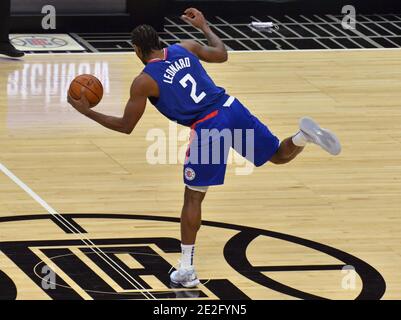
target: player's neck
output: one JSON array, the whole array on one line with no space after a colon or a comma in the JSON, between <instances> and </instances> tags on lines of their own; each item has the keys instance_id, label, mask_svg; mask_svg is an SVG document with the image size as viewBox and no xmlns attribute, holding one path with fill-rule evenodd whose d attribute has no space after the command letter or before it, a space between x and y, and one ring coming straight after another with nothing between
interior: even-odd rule
<instances>
[{"instance_id":1,"label":"player's neck","mask_svg":"<svg viewBox=\"0 0 401 320\"><path fill-rule=\"evenodd\" d=\"M151 62L160 60L164 60L165 58L165 53L164 49L160 49L162 50L153 50L151 54L148 57L146 62L148 63Z\"/></svg>"}]
</instances>

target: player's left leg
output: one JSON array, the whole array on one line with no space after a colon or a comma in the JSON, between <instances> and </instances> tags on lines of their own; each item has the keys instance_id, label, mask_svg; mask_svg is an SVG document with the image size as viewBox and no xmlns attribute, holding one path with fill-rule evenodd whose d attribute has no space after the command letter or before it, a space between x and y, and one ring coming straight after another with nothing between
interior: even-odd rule
<instances>
[{"instance_id":1,"label":"player's left leg","mask_svg":"<svg viewBox=\"0 0 401 320\"><path fill-rule=\"evenodd\" d=\"M186 186L184 196L184 202L181 215L181 241L182 245L194 245L196 239L196 235L201 225L201 205L207 191L199 191L193 188L191 189Z\"/></svg>"},{"instance_id":2,"label":"player's left leg","mask_svg":"<svg viewBox=\"0 0 401 320\"><path fill-rule=\"evenodd\" d=\"M208 186L221 185L224 183L228 153L231 146L231 137L220 133L220 128L228 128L227 119L221 111L212 117L208 117L203 121L198 121L197 125L192 127L190 145L187 151L187 158L183 169L185 186L184 202L181 215L181 258L179 268L171 274L170 278L173 283L181 285L185 287L193 287L199 284L194 267L194 262L195 244L197 233L201 225L201 206L205 196Z\"/></svg>"},{"instance_id":3,"label":"player's left leg","mask_svg":"<svg viewBox=\"0 0 401 320\"><path fill-rule=\"evenodd\" d=\"M181 256L180 265L178 269L172 273L170 277L172 281L177 284L180 284L185 287L196 287L200 282L196 274L194 267L194 256L196 236L201 226L201 205L206 193L207 188L199 187L191 187L185 186L184 201L181 216Z\"/></svg>"}]
</instances>

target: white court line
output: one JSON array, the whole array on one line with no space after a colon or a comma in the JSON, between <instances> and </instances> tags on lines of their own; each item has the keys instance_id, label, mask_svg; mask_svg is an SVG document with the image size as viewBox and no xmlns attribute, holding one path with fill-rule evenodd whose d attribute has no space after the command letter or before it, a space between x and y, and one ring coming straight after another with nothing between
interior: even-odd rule
<instances>
[{"instance_id":1,"label":"white court line","mask_svg":"<svg viewBox=\"0 0 401 320\"><path fill-rule=\"evenodd\" d=\"M232 53L272 53L295 52L299 52L297 53L306 52L341 52L364 51L400 51L401 47L397 48L364 48L342 49L304 49L300 50L298 49L290 50L284 49L286 50L231 50L227 52ZM78 53L80 52L70 53L61 52L59 53L26 53L27 57L41 56L46 55L46 56L50 55L55 56L60 55L133 55L136 53L132 52L90 52ZM19 61L24 61L23 57L22 59Z\"/></svg>"},{"instance_id":2,"label":"white court line","mask_svg":"<svg viewBox=\"0 0 401 320\"><path fill-rule=\"evenodd\" d=\"M16 176L6 167L1 163L0 164L0 170L14 182L20 187L38 203L44 208L51 214L54 215L58 215L59 213L49 205L38 195L23 182Z\"/></svg>"},{"instance_id":3,"label":"white court line","mask_svg":"<svg viewBox=\"0 0 401 320\"><path fill-rule=\"evenodd\" d=\"M44 200L13 173L7 167L0 163L0 170L22 189L47 211L47 212L53 216L62 224L67 228L74 234L81 237L78 238L90 249L95 253L111 267L133 286L135 289L140 290L139 287L145 292L139 291L148 299L150 298L144 293L146 292L153 299L157 299L135 279L123 269L114 261L110 258L88 238L85 239L84 235L78 230L67 220L53 208ZM110 261L126 274L128 278L113 266L109 261ZM131 278L136 284L132 283L129 278ZM60 219L65 220L60 222ZM100 255L101 252L104 256Z\"/></svg>"}]
</instances>

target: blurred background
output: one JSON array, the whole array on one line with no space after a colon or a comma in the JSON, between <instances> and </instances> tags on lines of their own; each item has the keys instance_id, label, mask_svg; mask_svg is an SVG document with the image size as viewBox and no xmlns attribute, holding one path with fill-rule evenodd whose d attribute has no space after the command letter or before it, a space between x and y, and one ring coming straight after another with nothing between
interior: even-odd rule
<instances>
[{"instance_id":1,"label":"blurred background","mask_svg":"<svg viewBox=\"0 0 401 320\"><path fill-rule=\"evenodd\" d=\"M177 16L187 7L194 6L202 10L208 15L217 15L222 17L255 15L263 13L278 16L282 15L317 14L339 14L344 5L354 5L360 14L380 13L392 13L399 12L401 7L401 1L397 0L262 0L255 1L233 0L150 0L143 1L132 0L11 0L12 24L11 32L41 32L42 7L46 5L54 5L57 10L57 29L53 32L124 32L138 24L147 23L154 25L160 32L165 24L163 16Z\"/></svg>"}]
</instances>

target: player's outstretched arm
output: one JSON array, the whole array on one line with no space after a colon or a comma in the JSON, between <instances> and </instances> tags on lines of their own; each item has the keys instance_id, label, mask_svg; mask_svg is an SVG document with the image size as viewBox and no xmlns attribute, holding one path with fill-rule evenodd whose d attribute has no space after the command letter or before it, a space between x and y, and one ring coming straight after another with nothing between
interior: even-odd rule
<instances>
[{"instance_id":1,"label":"player's outstretched arm","mask_svg":"<svg viewBox=\"0 0 401 320\"><path fill-rule=\"evenodd\" d=\"M208 62L223 62L227 61L228 57L227 51L225 46L222 40L212 31L208 25L206 20L203 15L200 11L194 8L188 8L181 17L181 18L188 23L199 29L203 32L205 36L208 41L208 46L204 46L193 40L182 41L180 45L184 47L188 50L192 52L196 55L202 60Z\"/></svg>"},{"instance_id":2,"label":"player's outstretched arm","mask_svg":"<svg viewBox=\"0 0 401 320\"><path fill-rule=\"evenodd\" d=\"M93 110L89 107L89 103L84 94L81 94L81 100L76 100L69 96L68 101L76 110L107 128L119 132L129 134L131 133L142 116L145 110L147 99L152 90L151 86L153 86L148 76L141 74L132 83L130 91L130 97L127 103L122 117L109 116Z\"/></svg>"}]
</instances>

